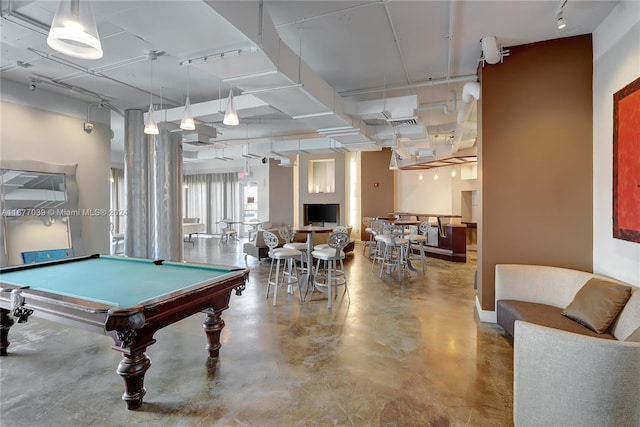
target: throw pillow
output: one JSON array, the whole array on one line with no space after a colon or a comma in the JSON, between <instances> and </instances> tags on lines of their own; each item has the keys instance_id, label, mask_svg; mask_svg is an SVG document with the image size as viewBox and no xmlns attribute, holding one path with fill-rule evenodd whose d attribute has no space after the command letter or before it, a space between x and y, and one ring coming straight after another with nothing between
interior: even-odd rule
<instances>
[{"instance_id":1,"label":"throw pillow","mask_svg":"<svg viewBox=\"0 0 640 427\"><path fill-rule=\"evenodd\" d=\"M578 322L600 334L605 332L624 306L631 295L631 287L595 278L592 278L578 291L573 300L565 309L562 314L571 319Z\"/></svg>"}]
</instances>

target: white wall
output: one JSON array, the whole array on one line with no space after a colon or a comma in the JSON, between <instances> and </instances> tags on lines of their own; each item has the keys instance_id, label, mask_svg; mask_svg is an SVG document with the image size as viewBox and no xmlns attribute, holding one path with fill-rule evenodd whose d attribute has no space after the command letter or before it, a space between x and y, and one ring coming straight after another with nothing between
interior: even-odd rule
<instances>
[{"instance_id":1,"label":"white wall","mask_svg":"<svg viewBox=\"0 0 640 427\"><path fill-rule=\"evenodd\" d=\"M346 155L342 153L329 153L325 154L320 154L298 155L299 184L298 195L298 205L293 208L298 210L299 221L301 226L304 219L304 204L340 204L340 224L346 225L349 215L349 206L347 202L346 179L345 175L348 171L346 164ZM309 193L308 188L308 178L309 160L319 160L322 159L335 159L335 192L331 193Z\"/></svg>"},{"instance_id":2,"label":"white wall","mask_svg":"<svg viewBox=\"0 0 640 427\"><path fill-rule=\"evenodd\" d=\"M57 221L52 224L47 222L45 217L37 217L29 220L22 219L14 220L7 220L5 227L5 242L7 249L8 265L15 265L23 263L22 256L22 252L52 249L65 249L71 247L67 224L61 221Z\"/></svg>"},{"instance_id":3,"label":"white wall","mask_svg":"<svg viewBox=\"0 0 640 427\"><path fill-rule=\"evenodd\" d=\"M640 287L640 244L612 238L612 212L613 114L613 94L640 76L640 2L632 1L625 1L619 3L593 34L594 59L593 82L593 160L594 164L593 185L594 206L593 255L593 266L594 272L615 278Z\"/></svg>"},{"instance_id":4,"label":"white wall","mask_svg":"<svg viewBox=\"0 0 640 427\"><path fill-rule=\"evenodd\" d=\"M109 110L91 109L91 120L96 126L91 134L84 133L83 128L88 104L53 93L47 92L42 88L32 91L26 86L3 80L1 86L0 118L1 136L0 157L4 160L32 160L57 164L70 164L77 163L77 181L79 189L79 209L109 209L110 168L110 127L100 122L109 120ZM109 253L109 216L82 216L82 238L84 253ZM55 111L65 111L65 115L32 107L50 108Z\"/></svg>"},{"instance_id":5,"label":"white wall","mask_svg":"<svg viewBox=\"0 0 640 427\"><path fill-rule=\"evenodd\" d=\"M436 173L436 169L409 171L400 170L395 172L395 198L394 205L396 211L405 212L443 214L460 214L459 209L460 204L458 200L458 212L453 212L453 180L459 179L459 174L455 177L451 177L451 167L437 169L438 179L433 179Z\"/></svg>"}]
</instances>

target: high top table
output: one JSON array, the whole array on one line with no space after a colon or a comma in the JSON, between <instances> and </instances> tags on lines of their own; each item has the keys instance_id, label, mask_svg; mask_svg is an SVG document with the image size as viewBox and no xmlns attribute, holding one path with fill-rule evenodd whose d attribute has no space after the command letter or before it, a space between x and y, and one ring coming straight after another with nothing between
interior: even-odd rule
<instances>
[{"instance_id":1,"label":"high top table","mask_svg":"<svg viewBox=\"0 0 640 427\"><path fill-rule=\"evenodd\" d=\"M296 232L303 233L307 233L307 256L308 260L307 267L307 286L310 286L313 282L313 259L312 255L313 249L313 236L317 233L329 233L333 231L333 227L316 226L305 226L293 228Z\"/></svg>"}]
</instances>

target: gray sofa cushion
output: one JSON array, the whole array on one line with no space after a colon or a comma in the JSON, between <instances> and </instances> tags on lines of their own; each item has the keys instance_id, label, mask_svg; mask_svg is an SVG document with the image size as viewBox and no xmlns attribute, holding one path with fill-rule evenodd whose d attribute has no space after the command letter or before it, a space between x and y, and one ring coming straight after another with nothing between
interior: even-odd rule
<instances>
[{"instance_id":1,"label":"gray sofa cushion","mask_svg":"<svg viewBox=\"0 0 640 427\"><path fill-rule=\"evenodd\" d=\"M562 315L563 308L542 304L513 300L501 300L496 303L497 320L498 324L504 328L507 333L514 337L514 324L515 320L522 320L539 325L553 328L584 335L608 339L616 339L608 333L599 334L588 328Z\"/></svg>"}]
</instances>

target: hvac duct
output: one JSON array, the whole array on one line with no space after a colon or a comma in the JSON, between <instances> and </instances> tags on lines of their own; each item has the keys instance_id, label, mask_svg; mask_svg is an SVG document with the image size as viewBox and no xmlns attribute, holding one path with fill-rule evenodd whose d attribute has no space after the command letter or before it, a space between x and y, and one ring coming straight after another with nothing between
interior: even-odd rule
<instances>
[{"instance_id":1,"label":"hvac duct","mask_svg":"<svg viewBox=\"0 0 640 427\"><path fill-rule=\"evenodd\" d=\"M462 100L458 114L452 146L452 153L456 153L461 148L468 148L466 147L461 147L462 143L462 138L466 123L476 102L480 96L480 86L479 82L468 82L463 86ZM473 140L470 144L473 145Z\"/></svg>"},{"instance_id":2,"label":"hvac duct","mask_svg":"<svg viewBox=\"0 0 640 427\"><path fill-rule=\"evenodd\" d=\"M500 61L500 56L499 49L497 45L497 41L495 36L488 36L481 39L481 43L483 55L485 61L490 64L495 64Z\"/></svg>"}]
</instances>

